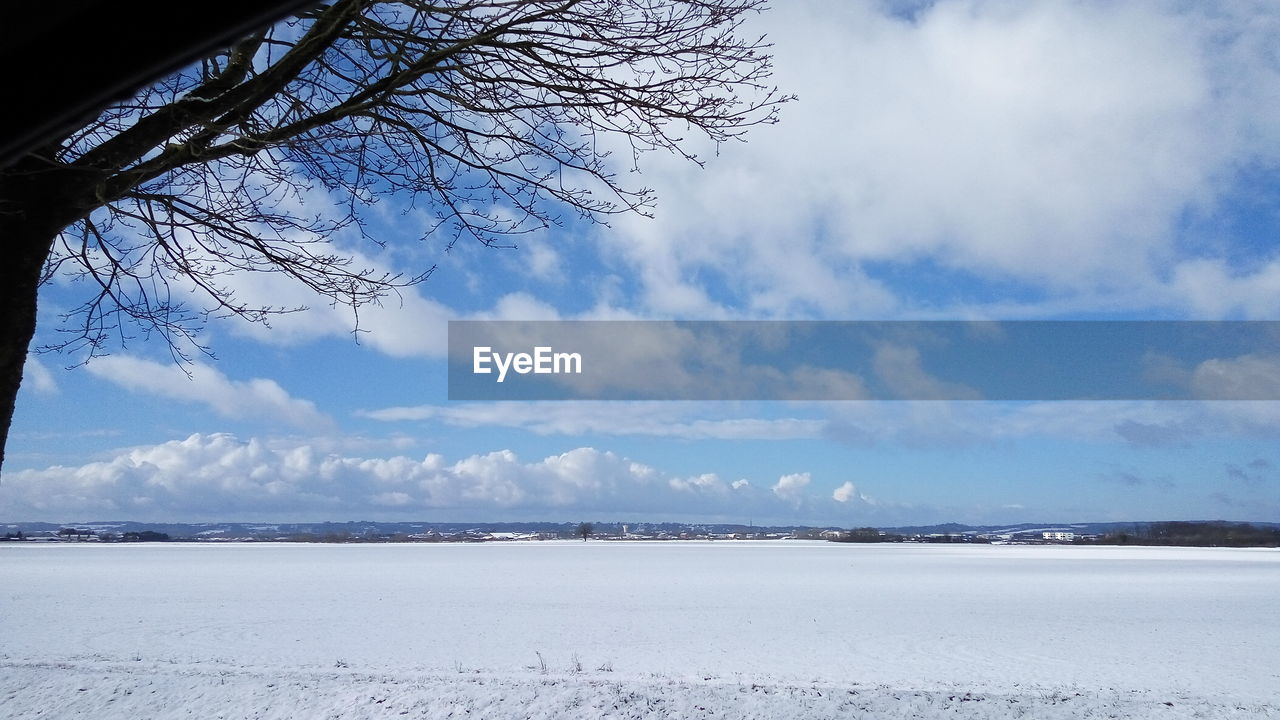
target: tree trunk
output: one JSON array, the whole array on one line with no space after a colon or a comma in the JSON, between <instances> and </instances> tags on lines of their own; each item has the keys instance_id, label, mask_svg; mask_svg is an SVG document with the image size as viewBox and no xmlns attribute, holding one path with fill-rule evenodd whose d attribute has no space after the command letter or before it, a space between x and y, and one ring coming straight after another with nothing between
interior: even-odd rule
<instances>
[{"instance_id":1,"label":"tree trunk","mask_svg":"<svg viewBox=\"0 0 1280 720\"><path fill-rule=\"evenodd\" d=\"M86 212L84 204L73 199L75 187L83 188L61 163L31 155L0 172L0 261L0 471L3 467L4 455L28 348L34 335L37 319L37 297L43 267L58 233Z\"/></svg>"},{"instance_id":2,"label":"tree trunk","mask_svg":"<svg viewBox=\"0 0 1280 720\"><path fill-rule=\"evenodd\" d=\"M0 222L0 233L6 248L4 261L0 266L0 330L0 470L3 469L4 454L28 348L35 332L37 311L37 292L42 267L49 250L52 236L38 237L23 237L21 232L13 233L9 222Z\"/></svg>"}]
</instances>

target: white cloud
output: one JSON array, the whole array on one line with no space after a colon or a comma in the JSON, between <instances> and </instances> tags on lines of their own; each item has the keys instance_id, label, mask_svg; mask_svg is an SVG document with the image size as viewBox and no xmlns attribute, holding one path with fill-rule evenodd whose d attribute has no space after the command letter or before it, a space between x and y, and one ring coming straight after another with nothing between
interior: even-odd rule
<instances>
[{"instance_id":1,"label":"white cloud","mask_svg":"<svg viewBox=\"0 0 1280 720\"><path fill-rule=\"evenodd\" d=\"M838 502L845 503L857 497L857 493L855 485L851 481L846 481L832 493L832 499Z\"/></svg>"},{"instance_id":2,"label":"white cloud","mask_svg":"<svg viewBox=\"0 0 1280 720\"><path fill-rule=\"evenodd\" d=\"M171 363L159 363L131 356L115 355L95 359L85 367L88 372L130 391L143 392L171 399L202 404L223 417L235 419L264 418L278 420L303 428L322 429L331 426L331 420L317 409L312 402L292 397L274 380L259 378L243 381L231 380L214 367L199 362L184 366Z\"/></svg>"},{"instance_id":3,"label":"white cloud","mask_svg":"<svg viewBox=\"0 0 1280 720\"><path fill-rule=\"evenodd\" d=\"M561 316L555 308L525 292L516 292L507 294L499 298L491 311L475 313L468 316L468 319L489 320L511 320L528 321L559 320Z\"/></svg>"},{"instance_id":4,"label":"white cloud","mask_svg":"<svg viewBox=\"0 0 1280 720\"><path fill-rule=\"evenodd\" d=\"M1213 435L1275 435L1280 424L1280 402L1077 401L1073 402L963 402L909 401L901 402L868 402L740 403L638 402L536 402L464 403L367 410L360 415L390 422L427 421L467 428L514 428L542 435L650 436L695 439L755 440L821 439L862 446L896 445L931 446L1038 438L1149 444L1161 437L1172 444Z\"/></svg>"},{"instance_id":5,"label":"white cloud","mask_svg":"<svg viewBox=\"0 0 1280 720\"><path fill-rule=\"evenodd\" d=\"M491 310L463 313L426 295L431 284L410 286L390 293L378 302L364 305L355 314L349 307L325 301L302 284L280 273L239 273L227 277L226 282L238 301L250 307L307 308L301 312L290 312L271 317L267 324L245 322L237 317L224 320L231 332L268 344L289 346L324 338L351 338L355 330L358 342L391 357L444 357L447 350L447 322L455 319L544 320L559 319L558 310L526 293L514 292L498 297ZM338 251L352 257L352 267L371 268L377 273L396 274L395 268L388 263L348 249Z\"/></svg>"},{"instance_id":6,"label":"white cloud","mask_svg":"<svg viewBox=\"0 0 1280 720\"><path fill-rule=\"evenodd\" d=\"M23 370L23 387L27 387L39 394L49 395L58 393L59 389L54 374L32 355L28 353Z\"/></svg>"},{"instance_id":7,"label":"white cloud","mask_svg":"<svg viewBox=\"0 0 1280 720\"><path fill-rule=\"evenodd\" d=\"M831 404L826 410L825 438L850 445L872 447L885 445L939 447L1041 438L1098 443L1124 442L1132 445L1179 444L1198 438L1242 436L1249 437L1276 437L1280 432L1280 401L1210 402L1188 401L1083 401L1061 402L913 402Z\"/></svg>"},{"instance_id":8,"label":"white cloud","mask_svg":"<svg viewBox=\"0 0 1280 720\"><path fill-rule=\"evenodd\" d=\"M350 337L357 324L357 316L347 307L326 302L300 283L280 273L239 273L228 277L226 281L240 302L252 307L308 308L304 311L273 316L267 325L229 318L225 324L234 333L272 345L291 345L327 337ZM358 313L359 342L391 357L441 357L446 353L447 321L458 315L450 308L423 295L421 286L413 286L390 294L377 304L364 305ZM353 266L389 271L388 267L355 252Z\"/></svg>"},{"instance_id":9,"label":"white cloud","mask_svg":"<svg viewBox=\"0 0 1280 720\"><path fill-rule=\"evenodd\" d=\"M1176 232L1183 218L1215 212L1236 188L1242 168L1273 169L1280 160L1280 66L1271 50L1280 42L1280 10L1271 3L1196 4L1146 0L1126 3L958 0L923 7L910 22L886 13L882 2L798 0L777 5L757 21L775 45L776 83L801 99L784 107L781 124L753 129L746 143L704 148L707 169L658 152L644 156L636 185L653 186L659 197L656 220L625 216L563 252L541 237L499 261L484 252L446 263L461 274L507 262L537 281L558 283L583 277L573 254L600 249L608 277L583 282L599 306L589 313L700 318L773 317L1030 316L1098 310L1134 312L1161 305L1204 316L1274 317L1280 297L1280 257L1270 250L1248 268L1187 252ZM360 310L361 342L394 357L442 357L446 321L461 317L556 318L558 309L525 292L500 298L484 312L461 311L433 297L430 283ZM245 303L312 309L274 318L270 329L235 321L233 331L275 345L351 335L353 316L279 274L241 274L226 279ZM1000 281L986 301L943 287L908 290L880 276L911 277L916 262ZM338 246L360 268L423 267L423 249L395 241L377 258ZM411 233L421 217L400 218L385 204L375 208L391 234ZM1000 298L1005 283L1030 292L1033 299ZM328 201L319 189L294 210Z\"/></svg>"},{"instance_id":10,"label":"white cloud","mask_svg":"<svg viewBox=\"0 0 1280 720\"><path fill-rule=\"evenodd\" d=\"M725 416L725 409L700 403L678 402L562 402L463 403L386 408L360 412L361 416L388 422L419 421L437 421L460 427L498 427L519 428L543 435L578 435L591 434L616 436L635 435L709 439L780 440L821 437L825 422L818 418L789 417L775 418Z\"/></svg>"},{"instance_id":11,"label":"white cloud","mask_svg":"<svg viewBox=\"0 0 1280 720\"><path fill-rule=\"evenodd\" d=\"M1214 259L1198 259L1181 262L1175 270L1169 289L1194 316L1213 318L1239 316L1258 319L1274 319L1280 311L1280 260L1269 262L1247 271L1232 270L1225 261Z\"/></svg>"},{"instance_id":12,"label":"white cloud","mask_svg":"<svg viewBox=\"0 0 1280 720\"><path fill-rule=\"evenodd\" d=\"M447 514L472 520L499 517L569 519L588 513L656 519L686 517L792 517L796 509L739 481L728 487L714 472L688 476L673 475L607 451L581 447L533 461L523 461L510 449L474 455L452 462L437 453L424 456L358 457L319 452L312 444L258 439L241 440L228 434L194 435L185 439L120 451L109 459L74 467L57 466L8 474L0 489L0 505L12 519L220 519L344 519L367 517L435 518ZM785 476L774 491L790 503L798 503L809 481L808 473Z\"/></svg>"},{"instance_id":13,"label":"white cloud","mask_svg":"<svg viewBox=\"0 0 1280 720\"><path fill-rule=\"evenodd\" d=\"M686 492L700 491L718 493L724 493L728 489L724 482L714 473L705 473L694 477L686 478L672 478L667 483L674 489Z\"/></svg>"},{"instance_id":14,"label":"white cloud","mask_svg":"<svg viewBox=\"0 0 1280 720\"><path fill-rule=\"evenodd\" d=\"M772 492L780 498L790 502L797 503L801 501L807 488L811 481L810 472L783 475L772 488Z\"/></svg>"},{"instance_id":15,"label":"white cloud","mask_svg":"<svg viewBox=\"0 0 1280 720\"><path fill-rule=\"evenodd\" d=\"M1178 287L1196 285L1196 270L1177 243L1177 228L1187 214L1213 212L1234 187L1238 167L1273 166L1280 157L1280 68L1270 51L1280 40L1280 10L1265 3L1216 6L1167 2L1091 3L957 1L933 4L910 22L884 14L879 4L831 1L778 3L758 23L775 44L777 85L801 98L784 108L779 125L754 129L745 145L729 144L701 170L673 158L644 157L645 179L659 194L656 220L625 218L600 241L631 266L643 288L645 305L654 313L715 318L727 312L770 317L888 317L964 302L945 288L903 296L872 278L876 262L909 267L917 261L1044 290L1043 309L1089 306L1185 306ZM1258 317L1277 308L1274 270L1232 276L1217 299L1205 292L1198 302L1205 313L1239 306ZM726 298L707 295L713 277L746 306L726 311Z\"/></svg>"},{"instance_id":16,"label":"white cloud","mask_svg":"<svg viewBox=\"0 0 1280 720\"><path fill-rule=\"evenodd\" d=\"M564 281L564 275L563 262L559 254L549 242L536 240L522 246L521 251L525 255L521 258L530 274L534 277L547 282L559 283Z\"/></svg>"}]
</instances>

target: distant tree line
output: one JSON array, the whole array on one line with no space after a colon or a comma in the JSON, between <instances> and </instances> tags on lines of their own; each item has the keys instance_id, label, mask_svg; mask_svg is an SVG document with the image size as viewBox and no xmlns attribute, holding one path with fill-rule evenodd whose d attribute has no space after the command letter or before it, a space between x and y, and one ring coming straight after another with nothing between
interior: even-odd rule
<instances>
[{"instance_id":1,"label":"distant tree line","mask_svg":"<svg viewBox=\"0 0 1280 720\"><path fill-rule=\"evenodd\" d=\"M1143 526L1136 526L1131 530L1120 530L1103 534L1093 543L1108 545L1136 545L1222 547L1280 547L1280 528L1260 527L1245 523L1207 522L1180 522L1158 522Z\"/></svg>"},{"instance_id":2,"label":"distant tree line","mask_svg":"<svg viewBox=\"0 0 1280 720\"><path fill-rule=\"evenodd\" d=\"M1280 547L1280 527L1261 527L1245 523L1172 521L1168 522L1140 523L1128 528L1113 530L1097 536L1079 535L1066 542L1077 545L1126 545L1216 547ZM824 538L834 542L855 543L884 543L905 542L928 543L991 543L993 537L975 532L953 533L917 533L906 535L870 527L860 527L842 531L824 531L816 530L798 537ZM1006 540L1021 544L1029 543L1036 544L1051 542L1040 538L1040 532L1026 531L1003 536Z\"/></svg>"},{"instance_id":3,"label":"distant tree line","mask_svg":"<svg viewBox=\"0 0 1280 720\"><path fill-rule=\"evenodd\" d=\"M126 532L121 537L122 542L166 542L171 540L170 536L166 533L151 531L140 531L138 532Z\"/></svg>"},{"instance_id":4,"label":"distant tree line","mask_svg":"<svg viewBox=\"0 0 1280 720\"><path fill-rule=\"evenodd\" d=\"M58 530L57 534L62 537L83 540L96 537L99 542L166 542L171 540L170 536L165 533L147 530L126 532L118 535L113 533L67 527Z\"/></svg>"},{"instance_id":5,"label":"distant tree line","mask_svg":"<svg viewBox=\"0 0 1280 720\"><path fill-rule=\"evenodd\" d=\"M834 542L857 543L895 543L910 542L933 543L990 543L989 539L973 533L935 533L906 535L882 530L872 527L862 527L836 533L828 533L825 537Z\"/></svg>"},{"instance_id":6,"label":"distant tree line","mask_svg":"<svg viewBox=\"0 0 1280 720\"><path fill-rule=\"evenodd\" d=\"M863 527L850 530L830 539L837 542L862 543L902 542L906 539L903 535L885 532L873 527Z\"/></svg>"}]
</instances>

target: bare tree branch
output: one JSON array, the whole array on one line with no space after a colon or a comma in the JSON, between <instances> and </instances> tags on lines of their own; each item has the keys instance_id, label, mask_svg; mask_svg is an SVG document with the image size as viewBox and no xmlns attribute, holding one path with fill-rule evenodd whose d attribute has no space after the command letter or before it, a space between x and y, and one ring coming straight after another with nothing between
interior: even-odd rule
<instances>
[{"instance_id":1,"label":"bare tree branch","mask_svg":"<svg viewBox=\"0 0 1280 720\"><path fill-rule=\"evenodd\" d=\"M313 291L323 301L358 308L428 278L434 267L400 275L364 266L331 242L345 228L364 234L364 208L388 195L433 212L420 237L440 238L447 249L465 237L495 248L560 222L565 211L598 223L618 212L650 213L654 198L648 188L626 186L617 176L643 152L663 149L699 163L686 134L723 144L776 119L779 106L790 99L768 84L771 64L764 38L743 34L743 22L766 7L762 0L336 0L259 32L110 108L84 128L0 171L0 230L16 249L10 302L21 306L22 317L0 329L3 374L21 376L21 356L33 335L37 284L76 275L92 288L83 304L69 313L61 348L87 348L90 357L131 339L129 325L162 337L181 360L210 315L235 315L258 323L299 307L254 305L237 298L231 279L242 273L281 273ZM631 158L611 158L603 148L612 143L631 150Z\"/></svg>"}]
</instances>

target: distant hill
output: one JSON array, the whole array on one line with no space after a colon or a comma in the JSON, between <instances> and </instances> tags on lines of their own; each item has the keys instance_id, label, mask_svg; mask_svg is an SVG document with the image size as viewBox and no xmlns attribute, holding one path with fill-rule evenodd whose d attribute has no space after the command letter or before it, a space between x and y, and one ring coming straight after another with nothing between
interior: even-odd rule
<instances>
[{"instance_id":1,"label":"distant hill","mask_svg":"<svg viewBox=\"0 0 1280 720\"><path fill-rule=\"evenodd\" d=\"M1068 523L1029 523L994 525L968 525L952 523L938 525L893 527L880 529L905 535L942 533L959 534L1008 534L1053 531L1073 532L1079 534L1101 535L1113 532L1144 530L1167 521L1140 521L1138 522L1090 522ZM1250 522L1246 524L1261 528L1280 528L1280 523ZM1222 523L1227 521L1213 520L1215 521L1195 521L1207 523Z\"/></svg>"},{"instance_id":2,"label":"distant hill","mask_svg":"<svg viewBox=\"0 0 1280 720\"><path fill-rule=\"evenodd\" d=\"M577 522L478 522L462 523L361 521L308 523L163 523L123 521L98 521L83 523L56 523L34 522L0 523L0 534L54 534L65 527L120 536L130 533L160 533L177 540L275 540L293 537L336 538L384 537L433 533L452 535L467 533L540 533L573 537ZM1143 531L1159 521L1138 522L1024 523L1009 525L968 525L955 523L878 528L885 531L905 535L956 534L1005 534L1061 531L1097 535L1115 532ZM615 523L592 521L596 536L620 536L625 525L629 533L647 535L712 534L717 535L740 534L814 533L837 528L833 526L768 526L714 523ZM1249 523L1261 528L1280 528L1280 523Z\"/></svg>"},{"instance_id":3,"label":"distant hill","mask_svg":"<svg viewBox=\"0 0 1280 720\"><path fill-rule=\"evenodd\" d=\"M365 521L307 523L165 523L122 521L97 521L64 524L41 522L0 523L0 534L22 531L25 535L56 533L66 527L119 536L129 533L152 532L165 534L176 540L216 540L249 539L272 540L299 536L356 538L367 536L417 535L431 533L454 535L468 533L537 533L574 536L578 522L399 522ZM591 521L596 535L620 535L625 527L632 533L677 535L681 533L712 534L757 533L785 533L836 528L813 528L806 526L754 526L734 524L685 523L616 523Z\"/></svg>"}]
</instances>

